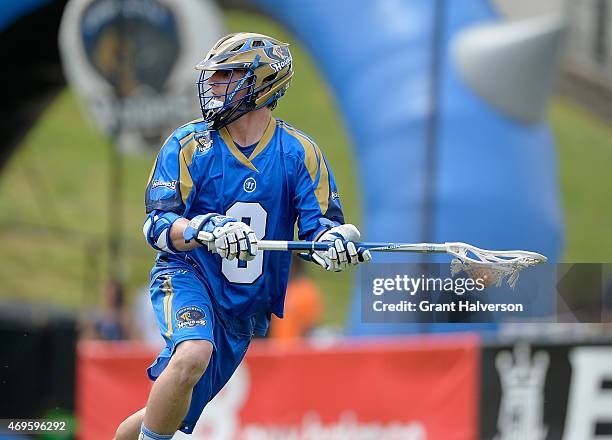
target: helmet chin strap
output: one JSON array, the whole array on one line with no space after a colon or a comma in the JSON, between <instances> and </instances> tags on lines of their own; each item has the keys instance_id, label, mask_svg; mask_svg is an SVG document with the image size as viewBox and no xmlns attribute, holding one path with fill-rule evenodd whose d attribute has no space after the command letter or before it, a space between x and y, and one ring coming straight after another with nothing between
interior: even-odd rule
<instances>
[{"instance_id":1,"label":"helmet chin strap","mask_svg":"<svg viewBox=\"0 0 612 440\"><path fill-rule=\"evenodd\" d=\"M216 99L210 99L208 103L206 103L205 108L205 110L214 110L218 108L223 106L223 101Z\"/></svg>"},{"instance_id":2,"label":"helmet chin strap","mask_svg":"<svg viewBox=\"0 0 612 440\"><path fill-rule=\"evenodd\" d=\"M231 103L237 91L241 89L245 82L253 76L255 70L259 65L260 55L258 54L244 76L237 84L233 91L227 96L226 104Z\"/></svg>"}]
</instances>

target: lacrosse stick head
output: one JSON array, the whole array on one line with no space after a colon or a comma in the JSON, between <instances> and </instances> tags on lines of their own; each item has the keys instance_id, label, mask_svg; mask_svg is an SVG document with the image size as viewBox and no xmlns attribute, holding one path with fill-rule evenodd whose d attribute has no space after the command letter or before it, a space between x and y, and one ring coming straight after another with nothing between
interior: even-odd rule
<instances>
[{"instance_id":1,"label":"lacrosse stick head","mask_svg":"<svg viewBox=\"0 0 612 440\"><path fill-rule=\"evenodd\" d=\"M517 250L518 251L496 251L480 249L474 246L463 243L449 243L447 246L447 252L455 256L451 263L451 273L453 276L461 272L464 272L473 279L480 278L485 281L486 286L492 285L501 286L501 283L506 279L509 286L514 289L521 270L547 261L547 258L543 255L533 252Z\"/></svg>"}]
</instances>

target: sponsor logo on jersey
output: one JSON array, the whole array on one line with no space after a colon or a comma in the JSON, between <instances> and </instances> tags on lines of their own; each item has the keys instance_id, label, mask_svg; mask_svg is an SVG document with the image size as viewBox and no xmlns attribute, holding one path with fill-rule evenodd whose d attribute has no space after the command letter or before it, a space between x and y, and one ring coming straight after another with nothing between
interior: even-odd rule
<instances>
[{"instance_id":1,"label":"sponsor logo on jersey","mask_svg":"<svg viewBox=\"0 0 612 440\"><path fill-rule=\"evenodd\" d=\"M331 194L331 198L332 200L336 200L339 199L339 195L337 191L332 191Z\"/></svg>"},{"instance_id":2,"label":"sponsor logo on jersey","mask_svg":"<svg viewBox=\"0 0 612 440\"><path fill-rule=\"evenodd\" d=\"M168 182L155 179L156 180L152 180L152 188L154 189L158 187L165 187L171 190L175 190L177 181L173 180Z\"/></svg>"},{"instance_id":3,"label":"sponsor logo on jersey","mask_svg":"<svg viewBox=\"0 0 612 440\"><path fill-rule=\"evenodd\" d=\"M196 325L200 325L204 326L207 325L206 316L205 312L199 307L195 306L189 306L179 309L176 313L177 329L181 329L186 327L191 328L195 327Z\"/></svg>"},{"instance_id":4,"label":"sponsor logo on jersey","mask_svg":"<svg viewBox=\"0 0 612 440\"><path fill-rule=\"evenodd\" d=\"M244 181L243 186L244 191L248 193L252 193L256 188L256 182L254 178L253 177L249 177Z\"/></svg>"}]
</instances>

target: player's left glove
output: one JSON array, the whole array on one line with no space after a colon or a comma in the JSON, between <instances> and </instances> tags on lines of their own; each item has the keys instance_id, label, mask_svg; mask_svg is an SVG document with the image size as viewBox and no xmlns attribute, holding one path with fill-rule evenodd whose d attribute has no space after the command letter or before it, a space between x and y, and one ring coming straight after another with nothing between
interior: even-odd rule
<instances>
[{"instance_id":1,"label":"player's left glove","mask_svg":"<svg viewBox=\"0 0 612 440\"><path fill-rule=\"evenodd\" d=\"M184 230L184 235L185 243L194 240L207 247L209 251L219 254L220 256L229 260L236 258L240 260L250 261L254 259L258 251L257 238L253 230L246 224L237 220L236 218L217 214L197 215L192 219Z\"/></svg>"},{"instance_id":2,"label":"player's left glove","mask_svg":"<svg viewBox=\"0 0 612 440\"><path fill-rule=\"evenodd\" d=\"M340 271L351 265L356 265L361 262L369 262L372 256L368 250L361 248L357 249L354 242L360 240L360 232L353 224L344 224L333 228L325 232L317 241L320 242L329 242L331 245L327 251L316 251L311 256L314 261L329 271Z\"/></svg>"}]
</instances>

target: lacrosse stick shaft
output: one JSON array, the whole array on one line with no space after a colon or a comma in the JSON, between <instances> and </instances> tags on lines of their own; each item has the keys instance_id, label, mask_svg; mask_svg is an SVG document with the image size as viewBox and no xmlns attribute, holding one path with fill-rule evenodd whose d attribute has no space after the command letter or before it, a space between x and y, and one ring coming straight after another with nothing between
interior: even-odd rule
<instances>
[{"instance_id":1,"label":"lacrosse stick shaft","mask_svg":"<svg viewBox=\"0 0 612 440\"><path fill-rule=\"evenodd\" d=\"M444 253L458 256L461 258L465 257L468 251L484 253L488 254L488 264L505 263L508 259L516 260L518 258L531 258L538 262L544 262L548 259L540 254L534 252L522 251L488 251L463 243L396 243L374 242L359 242L355 244L356 248L361 248L369 250L373 252L398 252L421 253ZM257 247L261 250L294 251L326 251L333 245L329 242L295 241L260 240Z\"/></svg>"},{"instance_id":2,"label":"lacrosse stick shaft","mask_svg":"<svg viewBox=\"0 0 612 440\"><path fill-rule=\"evenodd\" d=\"M356 248L361 248L377 252L408 252L431 253L446 253L448 249L446 244L414 243L416 244L395 243L359 242L355 244ZM295 251L325 251L329 249L332 244L328 242L294 241L258 240L258 248L262 250Z\"/></svg>"}]
</instances>

